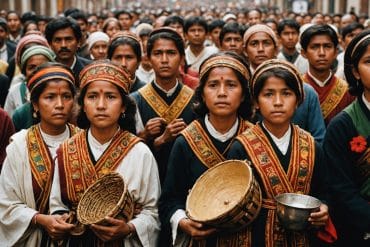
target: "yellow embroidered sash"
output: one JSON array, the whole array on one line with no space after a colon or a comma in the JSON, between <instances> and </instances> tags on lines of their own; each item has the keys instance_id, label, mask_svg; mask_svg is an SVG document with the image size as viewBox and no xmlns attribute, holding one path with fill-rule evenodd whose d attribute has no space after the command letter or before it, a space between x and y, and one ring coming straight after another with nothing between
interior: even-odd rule
<instances>
[{"instance_id":1,"label":"yellow embroidered sash","mask_svg":"<svg viewBox=\"0 0 370 247\"><path fill-rule=\"evenodd\" d=\"M84 192L84 191L100 177L105 174L116 169L122 160L135 144L142 140L141 139L127 131L119 131L113 138L108 148L99 159L95 165L91 159L87 140L87 131L83 131L67 141L63 143L60 153L58 153L58 159L62 197L63 201L71 205L74 210Z\"/></svg>"},{"instance_id":2,"label":"yellow embroidered sash","mask_svg":"<svg viewBox=\"0 0 370 247\"><path fill-rule=\"evenodd\" d=\"M44 214L48 214L48 205L50 192L52 183L53 167L53 161L48 148L43 140L39 126L40 125L33 125L28 129L26 141L27 141L28 155L32 176L32 180L34 195L35 200L37 209L40 213ZM70 131L70 135L72 136L77 133L79 129L72 125L68 123L68 127Z\"/></svg>"},{"instance_id":3,"label":"yellow embroidered sash","mask_svg":"<svg viewBox=\"0 0 370 247\"><path fill-rule=\"evenodd\" d=\"M187 141L193 151L201 162L208 168L210 168L215 165L226 160L224 156L218 151L205 131L198 120L195 120L181 133ZM238 232L232 233L220 234L217 238L216 247L234 247L247 246L243 243L247 243L246 239L250 239L250 232L244 229ZM239 126L237 134L238 135L242 133L247 129L252 127L254 125L248 121L239 118ZM206 246L207 243L206 240L200 241L192 240L191 247L197 247Z\"/></svg>"},{"instance_id":4,"label":"yellow embroidered sash","mask_svg":"<svg viewBox=\"0 0 370 247\"><path fill-rule=\"evenodd\" d=\"M193 90L188 87L184 85L176 98L169 107L166 102L160 97L153 87L151 83L138 90L139 92L157 114L160 117L166 120L167 124L171 122L175 119L179 117L179 116L185 108L192 98L193 94Z\"/></svg>"},{"instance_id":5,"label":"yellow embroidered sash","mask_svg":"<svg viewBox=\"0 0 370 247\"><path fill-rule=\"evenodd\" d=\"M324 119L326 119L335 108L336 108L343 98L348 90L348 86L347 82L341 79L337 78L334 84L330 90L327 97L326 97L324 101L320 103L320 105ZM307 81L309 80L306 74L304 76L304 80Z\"/></svg>"},{"instance_id":6,"label":"yellow embroidered sash","mask_svg":"<svg viewBox=\"0 0 370 247\"><path fill-rule=\"evenodd\" d=\"M223 161L225 161L225 157L218 151L205 131L198 120L194 120L186 129L184 129L181 133L189 144L191 148L198 158L206 167L210 168L215 165ZM253 125L253 124L245 120L239 119L240 124L239 125L238 134L240 134Z\"/></svg>"},{"instance_id":7,"label":"yellow embroidered sash","mask_svg":"<svg viewBox=\"0 0 370 247\"><path fill-rule=\"evenodd\" d=\"M268 213L265 232L266 240L265 247L282 246L308 246L308 239L304 234L294 233L290 237L290 243L287 242L287 235L278 223L276 215L276 205L273 197L279 194L289 192L308 194L310 190L310 186L314 167L315 151L314 139L307 132L294 125L292 129L292 141L291 145L292 149L289 168L286 174L268 138L264 133L260 125L255 125L236 138L241 142L248 154L257 173L262 181L264 190L267 198L264 198L262 207L268 209Z\"/></svg>"}]
</instances>

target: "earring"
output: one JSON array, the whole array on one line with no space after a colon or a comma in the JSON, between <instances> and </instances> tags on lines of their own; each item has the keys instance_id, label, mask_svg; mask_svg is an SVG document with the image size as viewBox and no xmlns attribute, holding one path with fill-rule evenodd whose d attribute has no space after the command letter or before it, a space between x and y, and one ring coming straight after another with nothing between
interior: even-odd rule
<instances>
[{"instance_id":1,"label":"earring","mask_svg":"<svg viewBox=\"0 0 370 247\"><path fill-rule=\"evenodd\" d=\"M122 119L126 118L125 117L125 113L122 113L121 116Z\"/></svg>"},{"instance_id":2,"label":"earring","mask_svg":"<svg viewBox=\"0 0 370 247\"><path fill-rule=\"evenodd\" d=\"M37 116L37 111L34 111L32 114L33 118L37 119L38 115Z\"/></svg>"}]
</instances>

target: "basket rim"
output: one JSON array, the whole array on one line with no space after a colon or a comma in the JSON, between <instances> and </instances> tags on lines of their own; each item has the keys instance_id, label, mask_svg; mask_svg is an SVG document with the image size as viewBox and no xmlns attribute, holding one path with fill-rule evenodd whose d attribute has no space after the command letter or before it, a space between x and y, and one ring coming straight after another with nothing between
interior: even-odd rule
<instances>
[{"instance_id":1,"label":"basket rim","mask_svg":"<svg viewBox=\"0 0 370 247\"><path fill-rule=\"evenodd\" d=\"M104 221L104 219L106 216L115 217L118 213L119 206L123 201L125 197L125 195L128 191L127 183L125 181L123 177L120 173L116 172L110 172L106 174L99 178L87 188L81 198L80 198L76 212L77 216L77 220L82 223L81 224L85 225L98 224ZM104 218L95 220L96 221L88 221L82 218L81 217L80 213L81 209L81 201L90 193L93 188L97 186L98 183L112 176L115 177L119 178L123 183L123 191L117 204L114 206Z\"/></svg>"},{"instance_id":2,"label":"basket rim","mask_svg":"<svg viewBox=\"0 0 370 247\"><path fill-rule=\"evenodd\" d=\"M193 192L194 187L202 180L203 180L206 175L207 177L207 173L212 171L220 166L225 165L225 164L234 162L235 163L243 164L246 166L250 173L253 177L252 169L249 163L249 161L245 160L241 160L231 159L233 160L228 160L221 162L210 168L199 177L194 184L187 197L186 204L186 214L191 220L202 223L208 223L223 217L227 215L229 211L227 211L215 217L202 220L195 219L191 214L191 210L189 210L189 199L191 196ZM246 194L250 188L252 184L253 180L251 176L251 178L249 181L243 194ZM237 201L236 205L240 203L244 198L242 195Z\"/></svg>"}]
</instances>

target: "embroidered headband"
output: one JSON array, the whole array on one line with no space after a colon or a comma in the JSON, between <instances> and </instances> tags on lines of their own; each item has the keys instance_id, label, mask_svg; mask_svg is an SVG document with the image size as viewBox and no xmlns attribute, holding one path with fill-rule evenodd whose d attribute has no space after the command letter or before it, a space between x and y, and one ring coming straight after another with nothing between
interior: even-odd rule
<instances>
[{"instance_id":1,"label":"embroidered headband","mask_svg":"<svg viewBox=\"0 0 370 247\"><path fill-rule=\"evenodd\" d=\"M351 53L351 58L352 58L356 50L361 43L365 41L365 40L370 38L370 34L369 34L365 36L357 42L353 49Z\"/></svg>"},{"instance_id":2,"label":"embroidered headband","mask_svg":"<svg viewBox=\"0 0 370 247\"><path fill-rule=\"evenodd\" d=\"M70 71L65 68L58 66L53 66L49 67L46 67L41 69L29 78L28 83L27 81L27 86L31 94L32 94L33 90L43 83L54 79L59 79L64 80L75 86L75 79L73 75Z\"/></svg>"},{"instance_id":3,"label":"embroidered headband","mask_svg":"<svg viewBox=\"0 0 370 247\"><path fill-rule=\"evenodd\" d=\"M200 70L200 81L204 75L210 70L213 68L218 67L226 67L237 70L238 71L248 80L250 79L250 74L248 70L241 62L234 58L227 56L215 56L217 57L213 57L205 62L201 67Z\"/></svg>"},{"instance_id":4,"label":"embroidered headband","mask_svg":"<svg viewBox=\"0 0 370 247\"><path fill-rule=\"evenodd\" d=\"M80 76L80 85L81 91L85 87L90 83L96 81L104 81L109 82L121 88L128 94L130 90L131 82L130 76L128 72L124 68L120 67L108 62L104 61L100 61L88 65L81 71Z\"/></svg>"},{"instance_id":5,"label":"embroidered headband","mask_svg":"<svg viewBox=\"0 0 370 247\"><path fill-rule=\"evenodd\" d=\"M297 82L298 86L298 90L300 94L301 97L300 104L304 97L303 82L302 76L301 78L299 71L295 68L295 66L290 63L289 62L277 59L272 59L264 62L260 65L257 68L250 81L251 85L250 85L252 97L254 97L253 92L254 94L254 88L257 80L262 74L271 69L276 68L280 68L286 70L294 76Z\"/></svg>"}]
</instances>

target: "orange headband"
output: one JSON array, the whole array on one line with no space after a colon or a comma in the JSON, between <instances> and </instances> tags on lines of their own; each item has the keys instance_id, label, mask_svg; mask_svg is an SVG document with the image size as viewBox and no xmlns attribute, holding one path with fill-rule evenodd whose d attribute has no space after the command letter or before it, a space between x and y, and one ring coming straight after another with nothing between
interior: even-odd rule
<instances>
[{"instance_id":1,"label":"orange headband","mask_svg":"<svg viewBox=\"0 0 370 247\"><path fill-rule=\"evenodd\" d=\"M75 79L73 75L66 69L60 67L52 66L54 67L50 67L44 68L39 71L30 78L27 83L27 86L31 93L37 87L44 82L54 79L61 79L66 81L70 83L74 86L75 86Z\"/></svg>"},{"instance_id":2,"label":"orange headband","mask_svg":"<svg viewBox=\"0 0 370 247\"><path fill-rule=\"evenodd\" d=\"M81 71L80 76L80 88L82 89L90 83L94 81L106 81L114 84L121 88L128 94L130 90L131 82L130 78L129 73L122 68L112 64L104 62L98 62L100 63L95 63L88 65Z\"/></svg>"}]
</instances>

